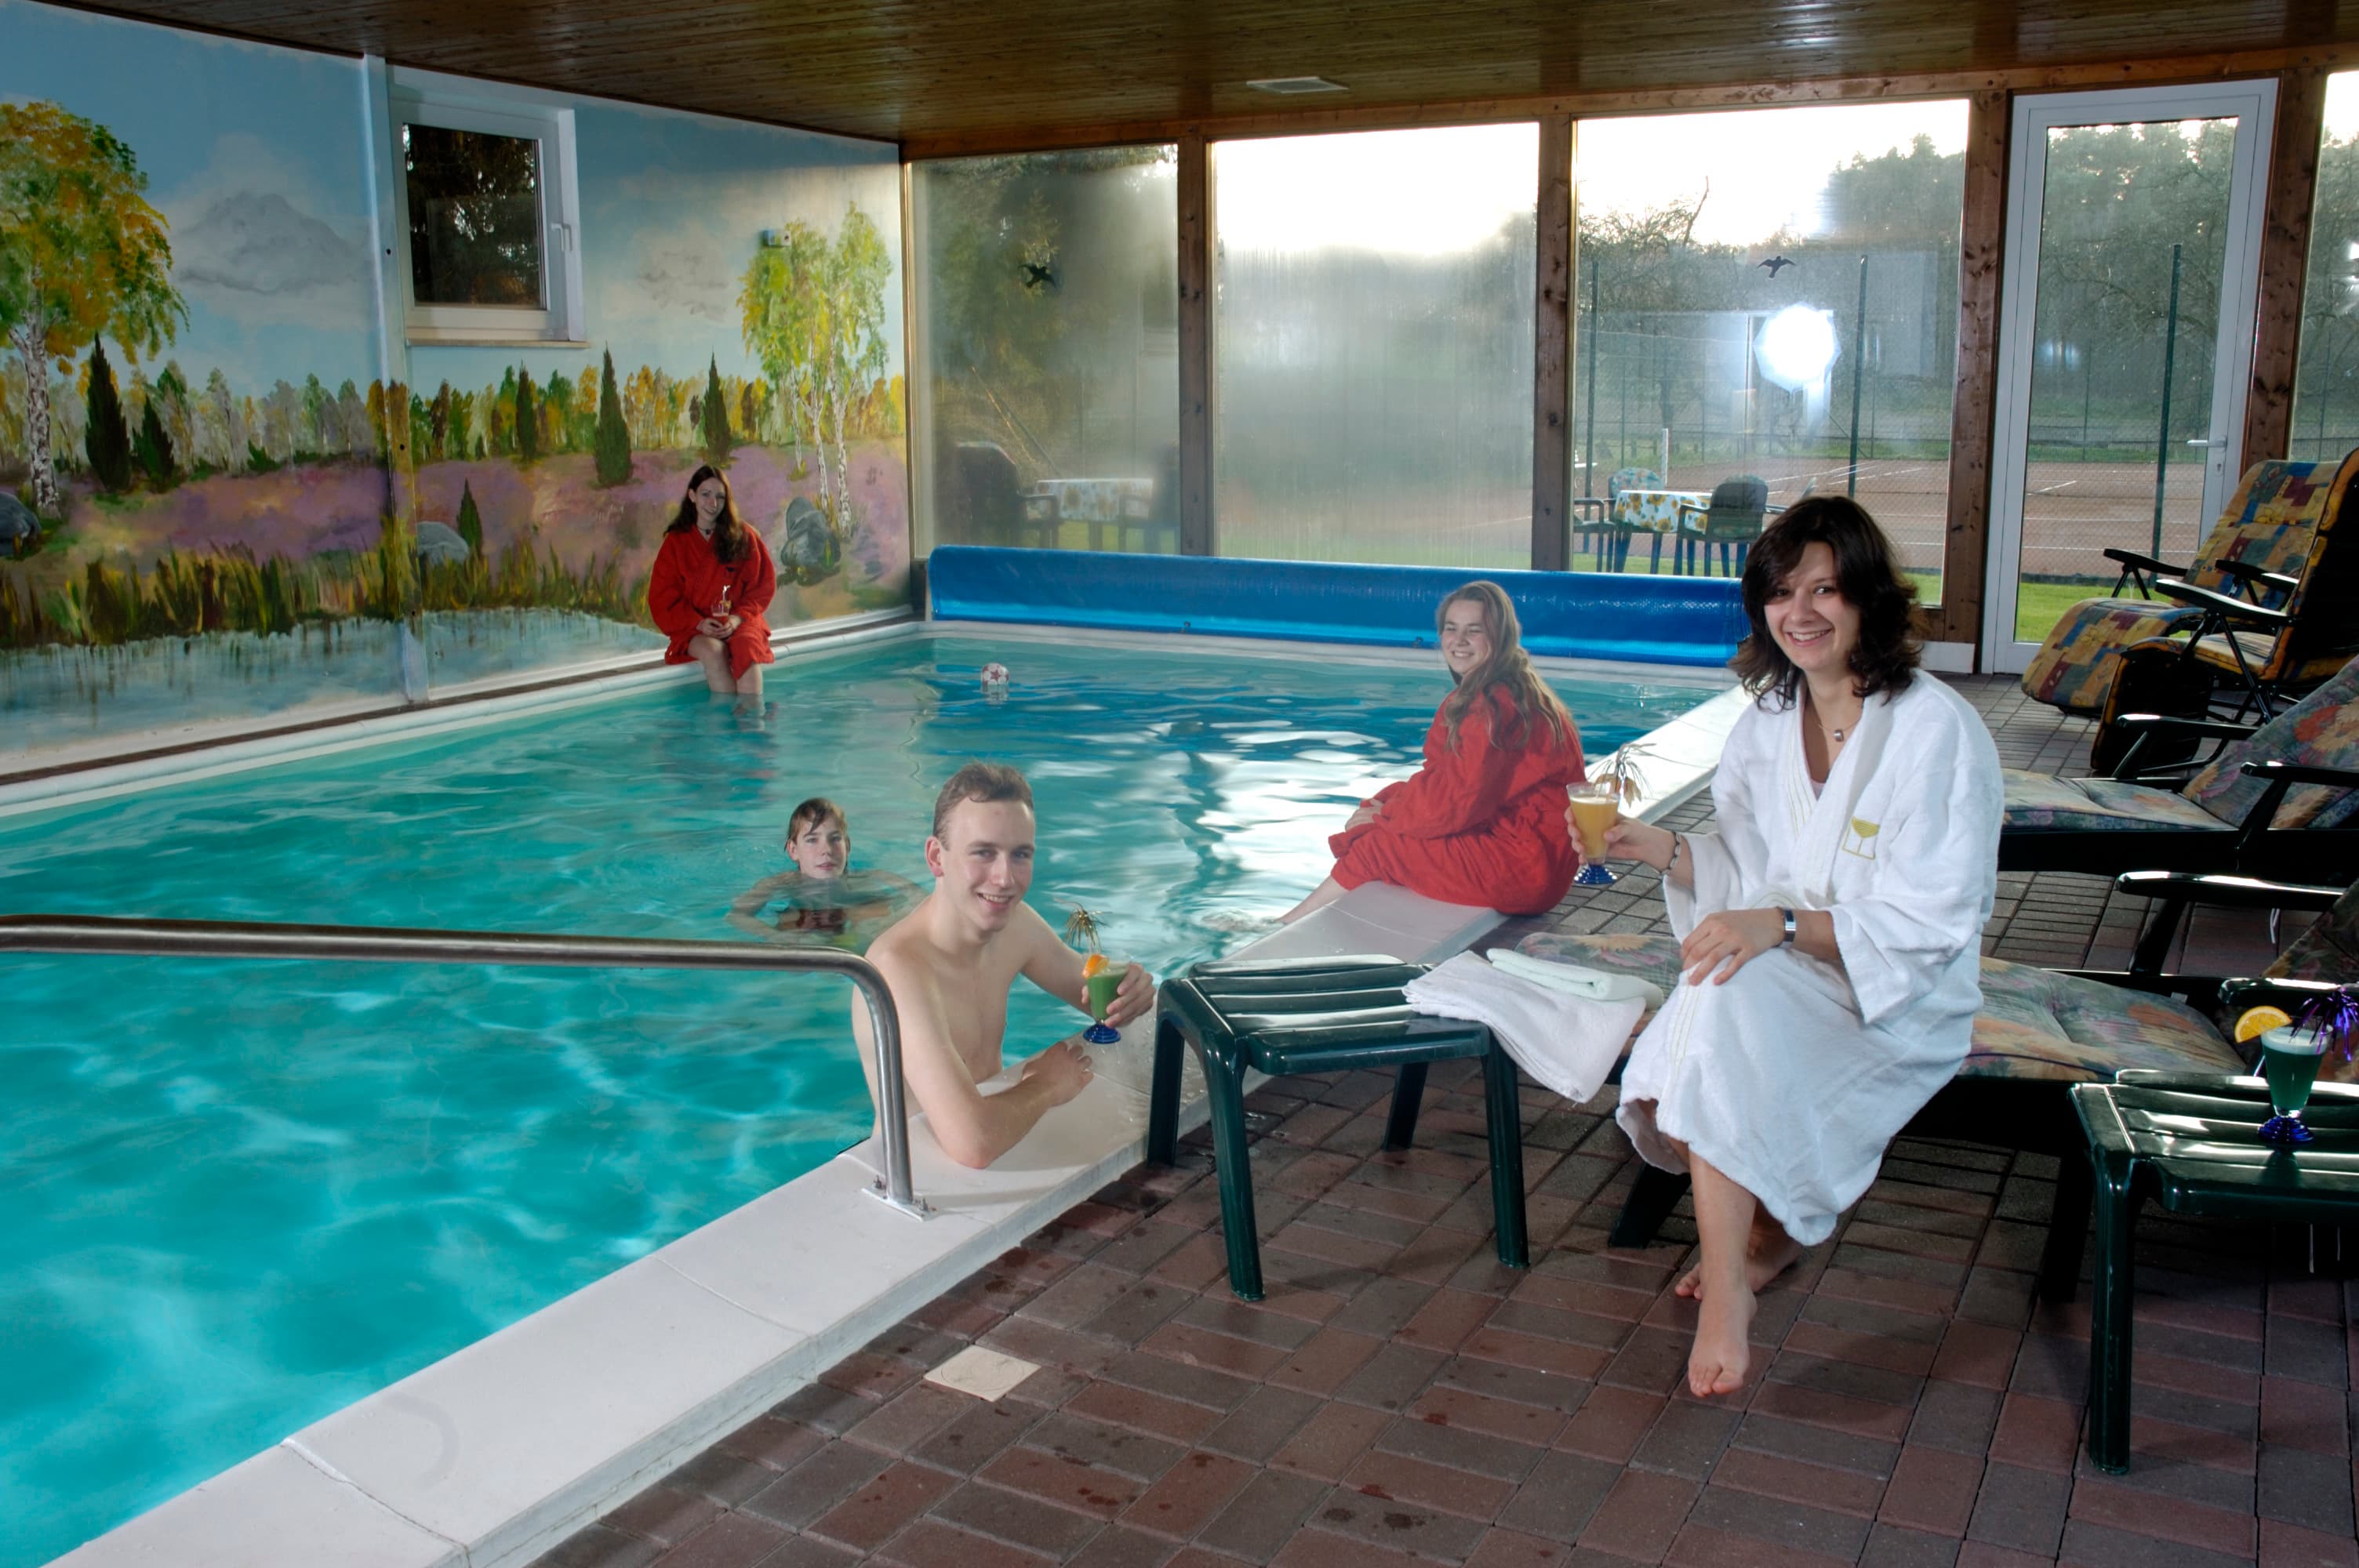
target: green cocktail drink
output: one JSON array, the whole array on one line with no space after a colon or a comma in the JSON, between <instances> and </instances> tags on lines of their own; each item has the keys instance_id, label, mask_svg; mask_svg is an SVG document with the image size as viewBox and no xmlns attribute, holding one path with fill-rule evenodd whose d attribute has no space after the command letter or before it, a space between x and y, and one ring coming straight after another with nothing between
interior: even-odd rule
<instances>
[{"instance_id":1,"label":"green cocktail drink","mask_svg":"<svg viewBox=\"0 0 2359 1568\"><path fill-rule=\"evenodd\" d=\"M2261 1135L2266 1141L2282 1143L2308 1142L2310 1135L2299 1118L2310 1098L2330 1035L2293 1025L2268 1030L2261 1037L2263 1050L2261 1065L2275 1115L2264 1125Z\"/></svg>"},{"instance_id":2,"label":"green cocktail drink","mask_svg":"<svg viewBox=\"0 0 2359 1568\"><path fill-rule=\"evenodd\" d=\"M1097 1021L1082 1034L1085 1040L1097 1044L1111 1044L1121 1038L1114 1027L1105 1022L1126 969L1126 965L1108 961L1093 972L1084 971L1085 998L1091 1016Z\"/></svg>"}]
</instances>

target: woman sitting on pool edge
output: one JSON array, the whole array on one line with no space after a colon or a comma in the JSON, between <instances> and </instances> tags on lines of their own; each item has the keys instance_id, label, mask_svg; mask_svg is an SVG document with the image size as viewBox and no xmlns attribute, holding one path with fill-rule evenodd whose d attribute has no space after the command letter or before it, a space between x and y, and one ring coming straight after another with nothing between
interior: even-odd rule
<instances>
[{"instance_id":1,"label":"woman sitting on pool edge","mask_svg":"<svg viewBox=\"0 0 2359 1568\"><path fill-rule=\"evenodd\" d=\"M1753 547L1741 583L1751 631L1733 664L1755 701L1737 717L1712 779L1715 831L1680 834L1625 818L1606 834L1607 853L1658 868L1685 974L1630 1050L1616 1119L1650 1164L1691 1174L1701 1261L1676 1287L1700 1304L1687 1380L1698 1398L1735 1392L1748 1381L1756 1293L1819 1241L1875 1178L1888 1141L1951 1078L1967 1054L1980 998L1980 935L1993 904L2004 791L1991 734L1966 702L1937 680L1919 677L1910 619L1914 589L1898 573L1888 540L1856 503L1830 496L1797 503Z\"/></svg>"},{"instance_id":2,"label":"woman sitting on pool edge","mask_svg":"<svg viewBox=\"0 0 2359 1568\"><path fill-rule=\"evenodd\" d=\"M869 935L922 896L922 890L907 879L886 871L849 871L850 848L848 819L842 808L826 797L810 797L796 806L790 816L784 848L795 868L763 879L737 897L727 916L732 925L768 940L808 941ZM782 905L774 919L765 920L772 905Z\"/></svg>"},{"instance_id":3,"label":"woman sitting on pool edge","mask_svg":"<svg viewBox=\"0 0 2359 1568\"><path fill-rule=\"evenodd\" d=\"M1424 767L1364 801L1330 844L1337 860L1332 875L1282 919L1289 923L1366 881L1386 881L1439 901L1518 914L1545 913L1561 898L1581 861L1565 820L1567 785L1585 777L1577 726L1557 696L1540 680L1520 643L1520 625L1508 595L1494 582L1476 579L1451 592L1437 611L1438 642L1455 688L1439 708L1424 741Z\"/></svg>"},{"instance_id":4,"label":"woman sitting on pool edge","mask_svg":"<svg viewBox=\"0 0 2359 1568\"><path fill-rule=\"evenodd\" d=\"M693 471L677 514L667 529L651 570L647 600L654 624L670 639L664 659L669 664L700 663L714 695L737 695L757 705L763 691L760 665L774 662L765 614L776 593L775 569L765 543L737 515L725 477L714 467L705 464Z\"/></svg>"}]
</instances>

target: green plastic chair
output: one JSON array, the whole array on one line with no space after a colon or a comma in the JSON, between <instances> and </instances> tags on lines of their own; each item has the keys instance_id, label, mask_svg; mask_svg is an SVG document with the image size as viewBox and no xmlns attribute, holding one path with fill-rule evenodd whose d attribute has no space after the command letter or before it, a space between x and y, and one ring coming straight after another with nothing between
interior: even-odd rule
<instances>
[{"instance_id":1,"label":"green plastic chair","mask_svg":"<svg viewBox=\"0 0 2359 1568\"><path fill-rule=\"evenodd\" d=\"M1147 1158L1165 1165L1175 1162L1183 1045L1198 1053L1206 1082L1231 1288L1239 1300L1258 1301L1264 1293L1243 1103L1245 1074L1249 1067L1273 1076L1370 1068L1397 1070L1385 1146L1403 1149L1411 1141L1429 1067L1435 1061L1480 1059L1484 1066L1497 1257L1508 1268L1528 1267L1517 1074L1513 1062L1484 1025L1417 1013L1408 1006L1400 989L1428 968L1379 956L1201 963L1160 988Z\"/></svg>"}]
</instances>

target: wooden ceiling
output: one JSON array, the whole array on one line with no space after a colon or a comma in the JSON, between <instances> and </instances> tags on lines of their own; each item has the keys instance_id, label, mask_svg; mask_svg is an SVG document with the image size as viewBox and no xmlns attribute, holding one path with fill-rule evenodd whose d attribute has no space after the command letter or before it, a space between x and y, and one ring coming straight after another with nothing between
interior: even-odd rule
<instances>
[{"instance_id":1,"label":"wooden ceiling","mask_svg":"<svg viewBox=\"0 0 2359 1568\"><path fill-rule=\"evenodd\" d=\"M2054 81L2075 82L2338 60L2359 43L2359 8L2327 0L111 0L92 8L275 42L381 56L401 64L902 142L911 153L1108 139L1155 127L1252 128L1463 117L1531 101L1566 108L1789 99L1797 83L1835 83L1843 96ZM1349 92L1284 101L1245 88L1247 79L1309 74L1343 82Z\"/></svg>"}]
</instances>

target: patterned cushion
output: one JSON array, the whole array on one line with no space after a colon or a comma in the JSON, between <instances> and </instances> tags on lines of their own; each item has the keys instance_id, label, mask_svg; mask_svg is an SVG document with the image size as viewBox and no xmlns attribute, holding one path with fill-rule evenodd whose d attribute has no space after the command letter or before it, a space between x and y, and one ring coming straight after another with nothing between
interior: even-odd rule
<instances>
[{"instance_id":1,"label":"patterned cushion","mask_svg":"<svg viewBox=\"0 0 2359 1568\"><path fill-rule=\"evenodd\" d=\"M1983 1009L1974 1022L1972 1049L1960 1076L2057 1082L2104 1081L2117 1070L2136 1067L2209 1072L2242 1072L2243 1061L2204 1015L2179 1002L2027 966L1984 958L1982 962ZM1679 979L1678 941L1669 935L1577 935L1542 932L1525 938L1516 948L1528 956L1644 978L1669 989Z\"/></svg>"},{"instance_id":2,"label":"patterned cushion","mask_svg":"<svg viewBox=\"0 0 2359 1568\"><path fill-rule=\"evenodd\" d=\"M2023 770L2005 769L2005 829L2037 828L2141 831L2183 829L2221 830L2234 824L2215 816L2202 805L2165 789L2100 778L2067 779Z\"/></svg>"},{"instance_id":3,"label":"patterned cushion","mask_svg":"<svg viewBox=\"0 0 2359 1568\"><path fill-rule=\"evenodd\" d=\"M2329 911L2293 941L2265 972L2268 978L2329 981L2338 983L2359 982L2359 885L2344 892ZM2359 1062L2330 1053L2321 1065L2320 1077L2327 1082L2359 1082Z\"/></svg>"},{"instance_id":4,"label":"patterned cushion","mask_svg":"<svg viewBox=\"0 0 2359 1568\"><path fill-rule=\"evenodd\" d=\"M2233 592L2218 563L2234 561L2267 571L2292 574L2307 561L2317 525L2331 503L2338 464L2267 461L2249 469L2190 566L2190 580L2201 587ZM2132 643L2163 634L2191 619L2195 611L2163 601L2106 599L2082 601L2058 622L2022 679L2025 694L2069 711L2102 713L2114 676L2119 651Z\"/></svg>"},{"instance_id":5,"label":"patterned cushion","mask_svg":"<svg viewBox=\"0 0 2359 1568\"><path fill-rule=\"evenodd\" d=\"M2262 781L2244 776L2238 769L2246 758L2275 759L2309 765L2359 769L2359 661L2354 661L2317 690L2263 726L2249 740L2226 748L2214 762L2192 777L2184 795L2226 823L2241 823L2266 787ZM2321 785L2301 785L2290 790L2273 821L2277 827L2334 827L2359 814L2359 791L2343 791Z\"/></svg>"}]
</instances>

